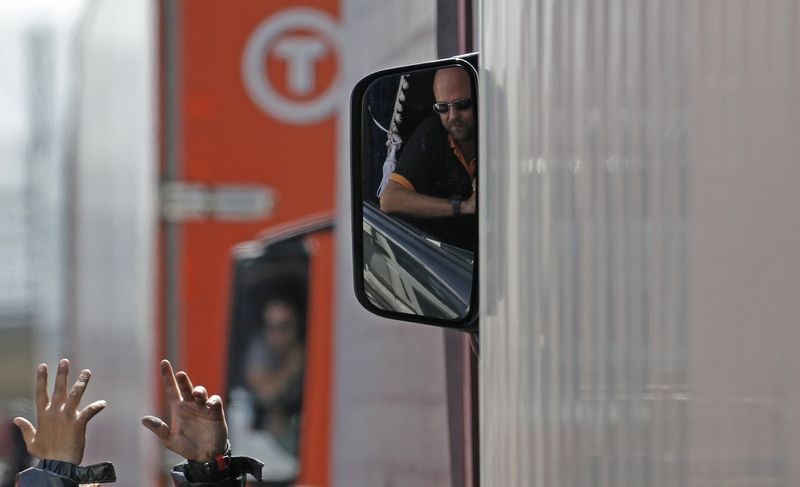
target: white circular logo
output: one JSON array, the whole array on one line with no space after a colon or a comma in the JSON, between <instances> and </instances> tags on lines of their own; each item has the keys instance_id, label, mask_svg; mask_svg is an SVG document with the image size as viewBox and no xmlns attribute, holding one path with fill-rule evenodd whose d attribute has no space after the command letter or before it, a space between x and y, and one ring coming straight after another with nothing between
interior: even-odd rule
<instances>
[{"instance_id":1,"label":"white circular logo","mask_svg":"<svg viewBox=\"0 0 800 487\"><path fill-rule=\"evenodd\" d=\"M311 94L316 86L316 61L329 53L331 49L338 53L341 44L338 25L332 17L320 11L307 8L297 8L284 11L267 19L259 25L250 37L245 48L242 63L242 72L246 89L251 98L262 110L283 121L296 124L314 123L328 117L336 107L338 91L338 82L336 78L322 94L309 100L293 100L277 92L265 69L266 58L271 52L287 62L286 84L291 92L299 96ZM316 37L284 35L288 32L300 29L313 32Z\"/></svg>"}]
</instances>

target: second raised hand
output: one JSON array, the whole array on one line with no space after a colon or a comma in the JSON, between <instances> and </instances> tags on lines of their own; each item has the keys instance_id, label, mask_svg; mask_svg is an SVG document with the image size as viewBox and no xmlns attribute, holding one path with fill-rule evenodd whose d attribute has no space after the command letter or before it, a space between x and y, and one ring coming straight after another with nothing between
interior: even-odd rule
<instances>
[{"instance_id":1,"label":"second raised hand","mask_svg":"<svg viewBox=\"0 0 800 487\"><path fill-rule=\"evenodd\" d=\"M227 444L228 434L221 398L217 395L209 396L205 388L201 386L194 387L188 375L182 371L175 374L169 361L163 360L160 364L160 368L165 396L169 404L171 425L167 425L163 420L154 416L147 416L142 419L142 424L155 434L166 448L190 460L204 463L224 452Z\"/></svg>"}]
</instances>

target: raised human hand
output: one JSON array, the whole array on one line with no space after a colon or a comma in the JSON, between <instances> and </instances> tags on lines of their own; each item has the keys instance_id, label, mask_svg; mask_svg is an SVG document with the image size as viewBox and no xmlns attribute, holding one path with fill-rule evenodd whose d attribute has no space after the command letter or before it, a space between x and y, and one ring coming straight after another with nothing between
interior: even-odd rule
<instances>
[{"instance_id":1,"label":"raised human hand","mask_svg":"<svg viewBox=\"0 0 800 487\"><path fill-rule=\"evenodd\" d=\"M69 362L66 358L59 362L52 398L47 393L47 364L40 364L37 368L35 392L36 399L37 423L35 428L27 419L20 417L14 418L14 422L20 429L28 451L31 455L40 459L57 460L80 465L84 453L86 428L89 421L107 405L105 401L95 401L79 411L78 407L91 375L91 370L84 369L68 394L66 390Z\"/></svg>"},{"instance_id":2,"label":"raised human hand","mask_svg":"<svg viewBox=\"0 0 800 487\"><path fill-rule=\"evenodd\" d=\"M189 460L200 462L206 462L225 451L228 438L228 432L221 399L218 395L209 396L204 386L194 387L187 374L182 371L174 374L169 360L161 360L160 368L165 394L168 401L170 410L170 426L158 417L146 416L142 419L142 424L156 435L165 447Z\"/></svg>"}]
</instances>

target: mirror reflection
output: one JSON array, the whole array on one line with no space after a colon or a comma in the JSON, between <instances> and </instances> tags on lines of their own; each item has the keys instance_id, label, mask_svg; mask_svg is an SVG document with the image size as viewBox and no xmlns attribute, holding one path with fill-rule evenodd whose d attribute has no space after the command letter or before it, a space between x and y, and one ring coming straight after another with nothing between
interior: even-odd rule
<instances>
[{"instance_id":1,"label":"mirror reflection","mask_svg":"<svg viewBox=\"0 0 800 487\"><path fill-rule=\"evenodd\" d=\"M364 230L364 283L369 300L380 309L449 320L463 319L469 311L477 237L476 192L477 160L477 100L471 77L465 69L458 65L386 76L377 79L366 89L362 102L362 183Z\"/></svg>"}]
</instances>

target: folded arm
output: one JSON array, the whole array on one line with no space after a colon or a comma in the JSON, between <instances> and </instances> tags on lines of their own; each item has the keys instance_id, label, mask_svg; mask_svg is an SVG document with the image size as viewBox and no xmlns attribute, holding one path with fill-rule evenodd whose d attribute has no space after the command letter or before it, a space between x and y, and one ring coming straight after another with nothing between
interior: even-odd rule
<instances>
[{"instance_id":1,"label":"folded arm","mask_svg":"<svg viewBox=\"0 0 800 487\"><path fill-rule=\"evenodd\" d=\"M433 197L415 192L394 181L390 180L380 199L380 207L383 212L391 214L398 214L426 218L449 217L454 215L454 209L449 199ZM475 213L475 192L468 199L460 202L460 214L466 215Z\"/></svg>"}]
</instances>

